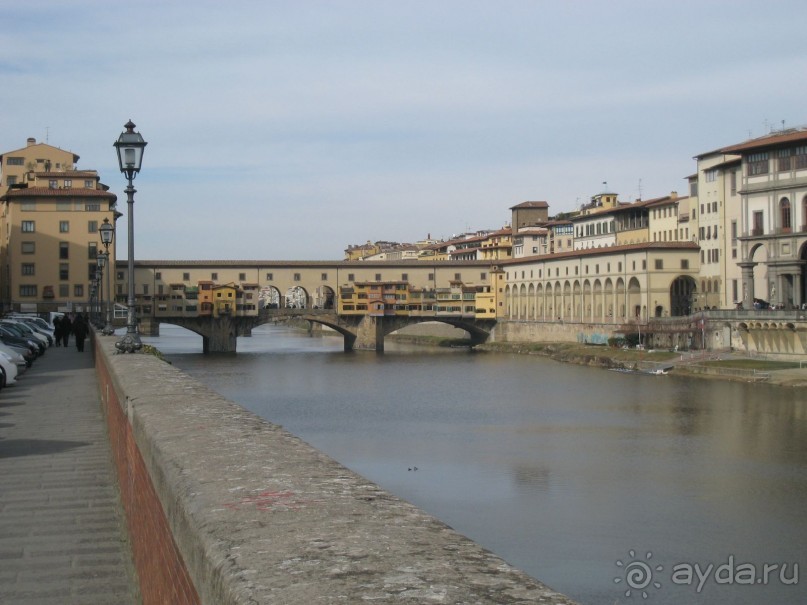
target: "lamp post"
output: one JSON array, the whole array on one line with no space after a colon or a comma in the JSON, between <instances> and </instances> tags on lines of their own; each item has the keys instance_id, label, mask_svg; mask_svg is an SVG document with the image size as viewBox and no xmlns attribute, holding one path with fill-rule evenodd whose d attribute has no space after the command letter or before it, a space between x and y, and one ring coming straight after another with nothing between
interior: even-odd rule
<instances>
[{"instance_id":1,"label":"lamp post","mask_svg":"<svg viewBox=\"0 0 807 605\"><path fill-rule=\"evenodd\" d=\"M107 261L108 254L104 253L98 253L97 256L98 276L99 284L99 311L97 321L97 325L99 328L103 326L104 322L104 296L103 291L104 271Z\"/></svg>"},{"instance_id":2,"label":"lamp post","mask_svg":"<svg viewBox=\"0 0 807 605\"><path fill-rule=\"evenodd\" d=\"M111 284L113 267L107 262L109 259L109 246L112 241L114 234L114 226L110 223L108 218L105 218L103 223L99 228L102 243L105 249L104 257L105 257L104 263L108 265L108 273L106 283L107 296L106 297L105 322L102 332L105 336L114 334L114 327L112 326L110 310L111 304Z\"/></svg>"},{"instance_id":3,"label":"lamp post","mask_svg":"<svg viewBox=\"0 0 807 605\"><path fill-rule=\"evenodd\" d=\"M128 183L126 190L128 213L127 217L128 223L128 296L127 333L122 339L116 342L116 347L120 353L134 353L143 347L137 331L135 312L134 273L134 248L133 209L135 190L132 183L141 168L144 149L147 143L140 134L134 131L135 125L130 119L124 126L126 129L114 144L118 157L120 170L126 176Z\"/></svg>"}]
</instances>

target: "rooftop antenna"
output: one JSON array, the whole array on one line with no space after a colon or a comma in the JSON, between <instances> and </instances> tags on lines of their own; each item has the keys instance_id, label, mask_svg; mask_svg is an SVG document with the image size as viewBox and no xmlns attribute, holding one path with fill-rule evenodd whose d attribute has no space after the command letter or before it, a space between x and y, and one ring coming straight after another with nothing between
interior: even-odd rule
<instances>
[{"instance_id":1,"label":"rooftop antenna","mask_svg":"<svg viewBox=\"0 0 807 605\"><path fill-rule=\"evenodd\" d=\"M46 144L49 143L49 126L46 126L46 136L45 140Z\"/></svg>"},{"instance_id":2,"label":"rooftop antenna","mask_svg":"<svg viewBox=\"0 0 807 605\"><path fill-rule=\"evenodd\" d=\"M639 178L638 183L638 192L639 194L638 198L640 202L642 199L642 180L643 179Z\"/></svg>"},{"instance_id":3,"label":"rooftop antenna","mask_svg":"<svg viewBox=\"0 0 807 605\"><path fill-rule=\"evenodd\" d=\"M785 121L783 118L781 121L782 127L782 131L785 131Z\"/></svg>"}]
</instances>

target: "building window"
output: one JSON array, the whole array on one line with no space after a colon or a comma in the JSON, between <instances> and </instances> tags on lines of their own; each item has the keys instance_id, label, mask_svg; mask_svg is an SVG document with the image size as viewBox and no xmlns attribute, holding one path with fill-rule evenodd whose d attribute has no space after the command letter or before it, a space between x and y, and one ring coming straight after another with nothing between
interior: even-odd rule
<instances>
[{"instance_id":1,"label":"building window","mask_svg":"<svg viewBox=\"0 0 807 605\"><path fill-rule=\"evenodd\" d=\"M98 221L94 220L90 220L92 221L88 221L88 233L97 233L98 231Z\"/></svg>"},{"instance_id":2,"label":"building window","mask_svg":"<svg viewBox=\"0 0 807 605\"><path fill-rule=\"evenodd\" d=\"M433 273L428 273L427 280L430 281L434 281L435 277L435 274Z\"/></svg>"},{"instance_id":3,"label":"building window","mask_svg":"<svg viewBox=\"0 0 807 605\"><path fill-rule=\"evenodd\" d=\"M29 242L31 241L25 242L21 242L21 254L35 254L35 242Z\"/></svg>"},{"instance_id":4,"label":"building window","mask_svg":"<svg viewBox=\"0 0 807 605\"><path fill-rule=\"evenodd\" d=\"M57 180L53 179L52 178L49 182L48 186L50 189L54 189L58 188L58 184Z\"/></svg>"},{"instance_id":5,"label":"building window","mask_svg":"<svg viewBox=\"0 0 807 605\"><path fill-rule=\"evenodd\" d=\"M654 264L656 270L662 270L663 268L663 259L655 259Z\"/></svg>"},{"instance_id":6,"label":"building window","mask_svg":"<svg viewBox=\"0 0 807 605\"><path fill-rule=\"evenodd\" d=\"M273 281L273 273L267 273L266 276L266 280L269 281Z\"/></svg>"},{"instance_id":7,"label":"building window","mask_svg":"<svg viewBox=\"0 0 807 605\"><path fill-rule=\"evenodd\" d=\"M382 277L382 274L380 273L376 273L375 276L375 281L381 281Z\"/></svg>"},{"instance_id":8,"label":"building window","mask_svg":"<svg viewBox=\"0 0 807 605\"><path fill-rule=\"evenodd\" d=\"M327 281L328 277L327 273L321 273L321 281Z\"/></svg>"},{"instance_id":9,"label":"building window","mask_svg":"<svg viewBox=\"0 0 807 605\"><path fill-rule=\"evenodd\" d=\"M62 233L68 233L69 231L69 221L60 221L59 224L59 232Z\"/></svg>"},{"instance_id":10,"label":"building window","mask_svg":"<svg viewBox=\"0 0 807 605\"><path fill-rule=\"evenodd\" d=\"M88 179L84 181L84 188L91 189L94 187L94 181L89 179Z\"/></svg>"},{"instance_id":11,"label":"building window","mask_svg":"<svg viewBox=\"0 0 807 605\"><path fill-rule=\"evenodd\" d=\"M69 259L69 242L60 242L59 247L59 259Z\"/></svg>"},{"instance_id":12,"label":"building window","mask_svg":"<svg viewBox=\"0 0 807 605\"><path fill-rule=\"evenodd\" d=\"M61 201L57 201L56 204L56 210L60 212L65 212L70 211L72 210L72 206L71 202Z\"/></svg>"},{"instance_id":13,"label":"building window","mask_svg":"<svg viewBox=\"0 0 807 605\"><path fill-rule=\"evenodd\" d=\"M485 281L487 280L487 273L485 272L481 272L480 275L480 280Z\"/></svg>"},{"instance_id":14,"label":"building window","mask_svg":"<svg viewBox=\"0 0 807 605\"><path fill-rule=\"evenodd\" d=\"M19 290L19 295L22 297L37 297L37 285L20 285Z\"/></svg>"},{"instance_id":15,"label":"building window","mask_svg":"<svg viewBox=\"0 0 807 605\"><path fill-rule=\"evenodd\" d=\"M791 157L792 149L783 149L778 151L778 155L777 170L781 172L782 171L787 171L791 170Z\"/></svg>"},{"instance_id":16,"label":"building window","mask_svg":"<svg viewBox=\"0 0 807 605\"><path fill-rule=\"evenodd\" d=\"M239 281L244 282L242 281L246 281L246 273L242 273L239 273Z\"/></svg>"},{"instance_id":17,"label":"building window","mask_svg":"<svg viewBox=\"0 0 807 605\"><path fill-rule=\"evenodd\" d=\"M91 260L97 260L98 252L97 247L97 243L95 242L90 242L88 245L88 258Z\"/></svg>"},{"instance_id":18,"label":"building window","mask_svg":"<svg viewBox=\"0 0 807 605\"><path fill-rule=\"evenodd\" d=\"M69 284L60 284L59 287L59 297L61 298L65 298L69 297Z\"/></svg>"},{"instance_id":19,"label":"building window","mask_svg":"<svg viewBox=\"0 0 807 605\"><path fill-rule=\"evenodd\" d=\"M72 180L70 179L65 179L64 182L64 188L72 188Z\"/></svg>"},{"instance_id":20,"label":"building window","mask_svg":"<svg viewBox=\"0 0 807 605\"><path fill-rule=\"evenodd\" d=\"M706 182L712 182L716 181L717 175L717 171L716 169L712 169L710 170L706 170L705 173L705 178Z\"/></svg>"},{"instance_id":21,"label":"building window","mask_svg":"<svg viewBox=\"0 0 807 605\"><path fill-rule=\"evenodd\" d=\"M753 221L752 236L762 235L764 232L764 211L753 211Z\"/></svg>"},{"instance_id":22,"label":"building window","mask_svg":"<svg viewBox=\"0 0 807 605\"><path fill-rule=\"evenodd\" d=\"M686 270L689 269L689 263L688 259L681 259L681 269L682 269Z\"/></svg>"},{"instance_id":23,"label":"building window","mask_svg":"<svg viewBox=\"0 0 807 605\"><path fill-rule=\"evenodd\" d=\"M461 281L461 274L459 273L455 273L454 276L455 281Z\"/></svg>"},{"instance_id":24,"label":"building window","mask_svg":"<svg viewBox=\"0 0 807 605\"><path fill-rule=\"evenodd\" d=\"M37 207L35 201L24 201L20 203L21 211L26 212L31 212L36 211Z\"/></svg>"},{"instance_id":25,"label":"building window","mask_svg":"<svg viewBox=\"0 0 807 605\"><path fill-rule=\"evenodd\" d=\"M213 281L217 281L218 279L218 274L217 272L213 272L212 274L211 272L211 280Z\"/></svg>"},{"instance_id":26,"label":"building window","mask_svg":"<svg viewBox=\"0 0 807 605\"><path fill-rule=\"evenodd\" d=\"M21 231L24 233L31 233L35 232L35 221L25 220L21 222Z\"/></svg>"},{"instance_id":27,"label":"building window","mask_svg":"<svg viewBox=\"0 0 807 605\"><path fill-rule=\"evenodd\" d=\"M60 263L59 268L59 279L63 281L69 280L69 263Z\"/></svg>"},{"instance_id":28,"label":"building window","mask_svg":"<svg viewBox=\"0 0 807 605\"><path fill-rule=\"evenodd\" d=\"M355 276L353 273L349 273L348 276L348 281L350 282L354 282L355 280Z\"/></svg>"},{"instance_id":29,"label":"building window","mask_svg":"<svg viewBox=\"0 0 807 605\"><path fill-rule=\"evenodd\" d=\"M402 281L408 281L408 273L402 273L402 278L401 276Z\"/></svg>"},{"instance_id":30,"label":"building window","mask_svg":"<svg viewBox=\"0 0 807 605\"><path fill-rule=\"evenodd\" d=\"M190 281L190 275L188 272L184 272L186 273L183 273L183 281Z\"/></svg>"},{"instance_id":31,"label":"building window","mask_svg":"<svg viewBox=\"0 0 807 605\"><path fill-rule=\"evenodd\" d=\"M790 231L792 225L791 222L791 206L788 198L783 198L780 202L780 222L782 229Z\"/></svg>"},{"instance_id":32,"label":"building window","mask_svg":"<svg viewBox=\"0 0 807 605\"><path fill-rule=\"evenodd\" d=\"M763 152L762 153L750 154L748 157L748 172L749 176L765 174L769 172L768 152Z\"/></svg>"},{"instance_id":33,"label":"building window","mask_svg":"<svg viewBox=\"0 0 807 605\"><path fill-rule=\"evenodd\" d=\"M10 166L23 166L24 164L24 157L15 156L13 157L8 157L7 160L7 165Z\"/></svg>"},{"instance_id":34,"label":"building window","mask_svg":"<svg viewBox=\"0 0 807 605\"><path fill-rule=\"evenodd\" d=\"M301 274L299 273L294 273L294 274L293 278L295 282L297 282L301 281Z\"/></svg>"},{"instance_id":35,"label":"building window","mask_svg":"<svg viewBox=\"0 0 807 605\"><path fill-rule=\"evenodd\" d=\"M85 203L85 211L96 211L94 212L100 211L100 203Z\"/></svg>"},{"instance_id":36,"label":"building window","mask_svg":"<svg viewBox=\"0 0 807 605\"><path fill-rule=\"evenodd\" d=\"M23 263L21 269L21 275L31 276L35 275L35 263Z\"/></svg>"},{"instance_id":37,"label":"building window","mask_svg":"<svg viewBox=\"0 0 807 605\"><path fill-rule=\"evenodd\" d=\"M84 289L83 285L79 284L75 284L77 285L74 285L74 297L78 298L82 298L84 295Z\"/></svg>"},{"instance_id":38,"label":"building window","mask_svg":"<svg viewBox=\"0 0 807 605\"><path fill-rule=\"evenodd\" d=\"M803 169L807 168L807 146L800 146L795 148L794 153L794 160L795 170Z\"/></svg>"}]
</instances>

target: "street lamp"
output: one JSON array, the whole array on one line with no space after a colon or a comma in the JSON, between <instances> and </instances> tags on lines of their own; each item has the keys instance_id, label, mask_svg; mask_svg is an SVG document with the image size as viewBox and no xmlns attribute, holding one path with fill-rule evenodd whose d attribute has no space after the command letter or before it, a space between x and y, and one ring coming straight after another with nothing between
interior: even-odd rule
<instances>
[{"instance_id":1,"label":"street lamp","mask_svg":"<svg viewBox=\"0 0 807 605\"><path fill-rule=\"evenodd\" d=\"M114 329L112 325L110 313L111 301L111 283L113 267L109 264L108 273L106 283L107 296L106 297L105 322L102 332L105 336L114 334ZM112 241L114 234L114 226L110 223L108 218L104 218L104 222L99 228L102 243L105 249L104 258L104 265L109 259L109 246Z\"/></svg>"},{"instance_id":2,"label":"street lamp","mask_svg":"<svg viewBox=\"0 0 807 605\"><path fill-rule=\"evenodd\" d=\"M104 271L108 255L105 253L98 253L97 256L98 276L99 284L99 311L97 321L97 325L100 329L104 322L104 295L103 291Z\"/></svg>"},{"instance_id":3,"label":"street lamp","mask_svg":"<svg viewBox=\"0 0 807 605\"><path fill-rule=\"evenodd\" d=\"M114 144L118 157L120 170L127 177L128 185L126 189L128 213L128 296L127 333L122 339L116 342L116 347L120 353L133 353L141 349L142 345L137 331L135 315L134 270L134 248L133 207L135 190L132 183L141 168L143 152L147 143L140 134L134 131L135 125L130 119L124 126L126 129Z\"/></svg>"}]
</instances>

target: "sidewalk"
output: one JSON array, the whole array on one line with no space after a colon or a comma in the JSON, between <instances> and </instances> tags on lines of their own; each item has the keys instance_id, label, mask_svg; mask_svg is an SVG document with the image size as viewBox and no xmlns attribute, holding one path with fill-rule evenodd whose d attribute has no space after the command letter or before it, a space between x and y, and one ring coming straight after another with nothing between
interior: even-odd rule
<instances>
[{"instance_id":1,"label":"sidewalk","mask_svg":"<svg viewBox=\"0 0 807 605\"><path fill-rule=\"evenodd\" d=\"M139 602L117 489L89 340L83 353L78 352L71 339L70 347L51 347L15 384L0 391L0 604L68 605L135 604Z\"/></svg>"}]
</instances>

